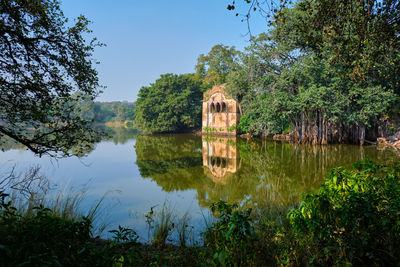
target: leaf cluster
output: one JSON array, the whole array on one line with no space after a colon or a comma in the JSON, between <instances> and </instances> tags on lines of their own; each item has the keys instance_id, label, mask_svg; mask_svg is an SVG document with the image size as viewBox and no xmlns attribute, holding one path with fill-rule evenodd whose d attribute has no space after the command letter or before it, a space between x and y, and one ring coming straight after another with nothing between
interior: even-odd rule
<instances>
[{"instance_id":1,"label":"leaf cluster","mask_svg":"<svg viewBox=\"0 0 400 267\"><path fill-rule=\"evenodd\" d=\"M350 263L360 265L373 262L380 265L390 265L394 262L398 261L400 240L399 230L400 222L399 214L400 210L400 168L396 165L385 165L377 164L369 160L354 163L354 169L348 170L337 168L332 170L327 180L316 193L306 195L298 209L292 210L289 214L292 228L301 242L301 246L306 246L310 248L310 260L318 264L326 263L335 264L341 264Z\"/></svg>"},{"instance_id":2,"label":"leaf cluster","mask_svg":"<svg viewBox=\"0 0 400 267\"><path fill-rule=\"evenodd\" d=\"M141 88L139 92L135 110L136 118L136 125L138 129L144 132L176 132L198 127L201 125L201 104L203 88L200 80L196 79L193 74L175 75L177 74L164 74L153 84L149 86Z\"/></svg>"},{"instance_id":3,"label":"leaf cluster","mask_svg":"<svg viewBox=\"0 0 400 267\"><path fill-rule=\"evenodd\" d=\"M23 265L36 266L122 266L122 264L129 264L129 266L141 266L142 260L136 233L130 229L120 227L116 230L111 231L114 235L111 241L100 240L92 238L92 223L90 219L86 217L79 219L70 219L61 217L51 210L42 206L33 208L34 213L21 215L8 199L8 195L0 192L0 265L5 266L19 266Z\"/></svg>"},{"instance_id":4,"label":"leaf cluster","mask_svg":"<svg viewBox=\"0 0 400 267\"><path fill-rule=\"evenodd\" d=\"M227 78L227 92L242 104L243 115L238 127L242 131L258 135L281 133L288 129L298 131L304 124L320 127L317 123L318 118L327 119L331 128L338 123L350 128L365 126L371 129L378 124L380 118L387 116L391 107L397 103L399 88L398 79L399 71L397 62L400 49L398 44L400 30L397 25L398 12L393 7L396 1L384 1L380 3L364 1L314 1L302 0L291 6L281 9L270 29L267 33L251 38L251 43L240 56L240 63L235 71L231 72Z\"/></svg>"},{"instance_id":5,"label":"leaf cluster","mask_svg":"<svg viewBox=\"0 0 400 267\"><path fill-rule=\"evenodd\" d=\"M69 149L81 141L93 142L98 139L88 120L77 115L73 104L76 100L73 95L74 91L81 93L75 97L94 99L99 92L99 86L97 72L93 67L94 62L92 58L94 47L103 45L94 40L86 41L86 36L91 32L88 27L90 22L83 16L78 17L75 23L71 24L62 12L58 1L54 0L22 1L14 0L0 0L0 122L0 135L10 137L25 146L38 155L48 154L54 156L60 155L65 156L70 155Z\"/></svg>"}]
</instances>

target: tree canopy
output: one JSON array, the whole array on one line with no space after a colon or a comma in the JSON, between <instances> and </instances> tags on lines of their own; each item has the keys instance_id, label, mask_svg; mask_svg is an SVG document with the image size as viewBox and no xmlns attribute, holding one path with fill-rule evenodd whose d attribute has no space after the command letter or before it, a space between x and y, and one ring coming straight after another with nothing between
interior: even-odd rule
<instances>
[{"instance_id":1,"label":"tree canopy","mask_svg":"<svg viewBox=\"0 0 400 267\"><path fill-rule=\"evenodd\" d=\"M320 1L302 0L289 7L283 8L276 14L269 31L251 40L251 44L241 56L241 63L236 70L228 74L228 92L242 104L243 114L239 126L242 131L263 134L291 132L292 138L302 142L319 143L342 142L363 143L367 137L373 139L384 132L389 112L398 101L400 68L398 63L400 52L400 32L397 9L400 8L397 1L382 1L382 3L371 1Z\"/></svg>"},{"instance_id":2,"label":"tree canopy","mask_svg":"<svg viewBox=\"0 0 400 267\"><path fill-rule=\"evenodd\" d=\"M195 65L196 72L196 76L201 79L203 79L205 86L210 87L222 84L226 82L226 78L228 74L236 69L239 51L236 50L235 47L230 47L220 44L213 46L209 53L205 54L207 55L202 54L198 57L196 67Z\"/></svg>"},{"instance_id":3,"label":"tree canopy","mask_svg":"<svg viewBox=\"0 0 400 267\"><path fill-rule=\"evenodd\" d=\"M16 0L0 0L0 131L0 135L10 137L22 144L38 155L48 154L54 156L69 156L71 147L77 147L83 141L91 142L97 139L94 131L90 126L90 122L76 115L74 104L77 100L72 93L80 92L79 97L94 99L99 92L99 83L92 56L95 47L101 45L94 39L86 42L86 38L90 31L88 27L89 21L83 16L78 17L73 25L63 14L58 1L52 0L21 1Z\"/></svg>"},{"instance_id":4,"label":"tree canopy","mask_svg":"<svg viewBox=\"0 0 400 267\"><path fill-rule=\"evenodd\" d=\"M136 127L140 130L146 132L171 132L182 131L187 129L199 127L201 124L201 116L202 84L201 80L196 79L194 74L184 74L180 75L172 74L164 74L152 84L141 88L139 92L135 110L136 122Z\"/></svg>"}]
</instances>

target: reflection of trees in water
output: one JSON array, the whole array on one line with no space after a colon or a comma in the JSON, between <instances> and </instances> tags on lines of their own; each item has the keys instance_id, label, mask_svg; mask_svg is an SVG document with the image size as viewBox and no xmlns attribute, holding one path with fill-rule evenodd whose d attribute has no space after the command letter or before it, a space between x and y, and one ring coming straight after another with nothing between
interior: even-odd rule
<instances>
[{"instance_id":1,"label":"reflection of trees in water","mask_svg":"<svg viewBox=\"0 0 400 267\"><path fill-rule=\"evenodd\" d=\"M98 127L101 130L105 133L104 136L102 140L111 140L116 144L125 144L128 140L133 139L135 138L138 133L138 130L134 128L118 127L107 127L102 125Z\"/></svg>"},{"instance_id":2,"label":"reflection of trees in water","mask_svg":"<svg viewBox=\"0 0 400 267\"><path fill-rule=\"evenodd\" d=\"M135 148L137 156L137 161L144 160L163 160L184 158L195 157L201 157L201 139L197 136L185 134L172 134L170 135L138 135L136 138L136 143Z\"/></svg>"},{"instance_id":3,"label":"reflection of trees in water","mask_svg":"<svg viewBox=\"0 0 400 267\"><path fill-rule=\"evenodd\" d=\"M136 137L136 143L135 147L137 158L137 163L141 176L145 178L150 178L153 180L167 192L178 190L186 190L195 188L199 181L195 178L201 169L202 162L201 151L201 139L192 135L140 135Z\"/></svg>"},{"instance_id":4,"label":"reflection of trees in water","mask_svg":"<svg viewBox=\"0 0 400 267\"><path fill-rule=\"evenodd\" d=\"M108 140L112 140L116 144L125 144L129 140L134 138L138 133L137 129L121 127L117 127L113 128L102 125L97 125L96 129L101 136L101 141ZM71 152L76 156L83 156L93 151L95 147L95 143L85 142L80 142L74 147L72 147ZM7 151L13 149L18 149L22 150L27 148L23 145L6 136L2 136L0 139L0 149L3 151Z\"/></svg>"},{"instance_id":5,"label":"reflection of trees in water","mask_svg":"<svg viewBox=\"0 0 400 267\"><path fill-rule=\"evenodd\" d=\"M330 169L339 166L349 166L354 162L368 157L380 161L390 154L378 150L374 147L365 147L341 145L335 145L317 146L270 142L258 140L248 141L240 140L236 141L237 156L236 160L241 162L235 172L227 172L223 183L214 182L207 174L210 170L208 166L202 166L202 142L201 137L190 135L164 135L160 136L137 136L136 143L137 164L142 176L151 178L166 191L196 189L200 206L205 207L221 199L231 202L239 202L244 205L275 206L287 207L299 201L300 196L306 191L317 189L323 181L324 177ZM222 167L228 165L228 160L224 165L223 157L209 156L212 166Z\"/></svg>"},{"instance_id":6,"label":"reflection of trees in water","mask_svg":"<svg viewBox=\"0 0 400 267\"><path fill-rule=\"evenodd\" d=\"M140 172L143 177L150 177L157 174L166 174L174 171L180 169L185 169L202 165L202 159L199 157L188 157L186 158L175 159L161 160L143 160L137 161L138 167L139 165Z\"/></svg>"},{"instance_id":7,"label":"reflection of trees in water","mask_svg":"<svg viewBox=\"0 0 400 267\"><path fill-rule=\"evenodd\" d=\"M94 147L94 143L93 143L86 141L79 141L81 142L76 142L75 146L71 147L70 152L74 155L80 157L84 156L88 154L93 151ZM2 152L15 149L22 150L27 150L27 148L23 145L6 136L2 136L0 139L0 148Z\"/></svg>"},{"instance_id":8,"label":"reflection of trees in water","mask_svg":"<svg viewBox=\"0 0 400 267\"><path fill-rule=\"evenodd\" d=\"M239 179L242 177L247 180L255 181L252 193L252 197L245 200L251 204L255 202L259 204L264 202L266 205L271 202L279 205L286 206L291 205L299 200L300 196L305 192L311 190L316 190L320 185L330 169L339 166L349 166L356 161L366 158L372 158L378 160L382 160L388 155L379 151L374 147L366 147L343 145L327 145L323 146L301 145L284 143L268 142L259 140L246 143L239 144L240 155L243 161L243 165L237 176L239 178L234 184L240 183Z\"/></svg>"}]
</instances>

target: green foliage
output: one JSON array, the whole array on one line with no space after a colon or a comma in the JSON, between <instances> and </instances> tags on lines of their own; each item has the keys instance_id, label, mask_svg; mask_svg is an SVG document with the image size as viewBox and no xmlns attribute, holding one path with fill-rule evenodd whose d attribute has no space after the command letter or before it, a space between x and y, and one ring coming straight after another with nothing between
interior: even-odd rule
<instances>
[{"instance_id":1,"label":"green foliage","mask_svg":"<svg viewBox=\"0 0 400 267\"><path fill-rule=\"evenodd\" d=\"M368 83L372 80L392 89L399 88L398 78L399 74L399 64L398 52L400 48L399 25L400 19L398 15L399 0L371 1L338 1L334 3L322 0L315 1L303 0L297 2L294 9L284 9L278 17L276 22L279 26L277 27L278 39L297 47L303 47L311 50L321 57L329 58L331 64L338 70L340 75L361 83ZM296 27L296 32L292 31L292 27ZM298 38L292 38L294 34Z\"/></svg>"},{"instance_id":2,"label":"green foliage","mask_svg":"<svg viewBox=\"0 0 400 267\"><path fill-rule=\"evenodd\" d=\"M75 110L76 115L87 120L92 121L96 123L117 122L122 122L134 120L135 116L134 112L135 106L133 103L116 101L112 102L95 102L87 97L83 98L82 97L78 98L76 96L80 94L74 94L76 100L74 104Z\"/></svg>"},{"instance_id":3,"label":"green foliage","mask_svg":"<svg viewBox=\"0 0 400 267\"><path fill-rule=\"evenodd\" d=\"M132 103L126 102L115 101L113 102L94 102L94 121L102 123L109 122L124 122L128 120L134 120L135 116L134 110L136 106Z\"/></svg>"},{"instance_id":4,"label":"green foliage","mask_svg":"<svg viewBox=\"0 0 400 267\"><path fill-rule=\"evenodd\" d=\"M1 224L0 229L1 233L0 242L2 248L0 252L1 265L6 266L9 264L14 265L22 264L22 263L34 266L53 265L72 265L81 258L86 258L89 252L86 250L88 246L87 242L90 237L91 223L86 217L79 221L75 221L61 218L54 215L50 210L43 207L36 208L35 213L31 216L22 216L18 215L17 210L6 200L7 195L1 194L0 220ZM86 262L83 259L82 263Z\"/></svg>"},{"instance_id":5,"label":"green foliage","mask_svg":"<svg viewBox=\"0 0 400 267\"><path fill-rule=\"evenodd\" d=\"M142 266L143 262L143 257L140 251L141 245L138 241L138 237L135 231L131 229L119 226L117 230L113 230L109 231L114 235L112 239L102 251L103 264L108 264L114 266Z\"/></svg>"},{"instance_id":6,"label":"green foliage","mask_svg":"<svg viewBox=\"0 0 400 267\"><path fill-rule=\"evenodd\" d=\"M111 231L115 236L110 242L104 241L99 245L96 244L96 240L92 238L92 222L88 217L84 217L73 219L63 218L50 209L42 206L33 208L33 212L26 214L21 214L18 209L14 207L9 199L7 194L0 192L0 265L5 266L18 266L22 265L37 266L118 266L118 264L129 264L129 266L141 266L142 262L142 257L139 250L140 246L137 242L137 238L136 233L129 229L119 227L119 229Z\"/></svg>"},{"instance_id":7,"label":"green foliage","mask_svg":"<svg viewBox=\"0 0 400 267\"><path fill-rule=\"evenodd\" d=\"M231 205L223 201L219 201L211 205L211 209L217 218L217 222L213 223L207 230L205 234L205 245L213 249L214 252L213 257L214 262L223 266L240 266L252 261L254 254L250 245L255 236L250 217L251 209L249 209L243 212L238 210L238 205L236 204Z\"/></svg>"},{"instance_id":8,"label":"green foliage","mask_svg":"<svg viewBox=\"0 0 400 267\"><path fill-rule=\"evenodd\" d=\"M212 265L225 266L314 265L320 266L345 265L391 265L398 262L400 253L400 170L399 163L377 164L369 160L354 163L354 169L348 170L341 167L332 170L327 180L316 193L310 193L304 196L300 205L287 212L287 205L257 207L254 211L219 200L210 206L217 220L209 226L204 234L204 247L184 247L185 230L188 224L187 213L181 220L179 238L183 247L165 245L176 218L163 207L158 222L153 219L154 213L148 215L149 224L155 224L160 230L157 246L143 248L138 242L137 234L130 229L121 227L110 232L115 236L110 240L93 239L91 220L86 217L71 219L59 216L53 211L42 206L35 208L28 214L23 214L13 206L4 193L0 193L0 265L18 265L24 263L34 266L60 265L77 266L140 266L147 265L208 266ZM239 146L245 164L249 161L259 161L265 164L266 158L258 153L245 153L253 145ZM267 176L276 177L284 168L277 166L275 172ZM291 183L289 179L276 182L282 184ZM288 153L283 149L279 149L276 154ZM270 153L269 162L275 160L274 155ZM284 163L293 166L293 161ZM271 179L266 183L271 185ZM235 183L236 187L243 185Z\"/></svg>"},{"instance_id":9,"label":"green foliage","mask_svg":"<svg viewBox=\"0 0 400 267\"><path fill-rule=\"evenodd\" d=\"M70 24L60 9L60 3L54 0L26 1L8 0L0 0L0 27L2 41L0 43L0 74L0 100L1 114L0 137L7 136L26 146L30 150L39 155L47 154L53 156L71 156L70 149L82 142L93 142L99 139L87 118L76 115L74 93L79 93L76 97L94 99L99 93L99 85L97 73L93 66L95 62L92 61L94 48L102 45L96 39L88 40L88 34L92 31L88 28L89 22L84 16L77 17L75 24Z\"/></svg>"},{"instance_id":10,"label":"green foliage","mask_svg":"<svg viewBox=\"0 0 400 267\"><path fill-rule=\"evenodd\" d=\"M252 132L250 126L252 122L251 121L250 117L247 115L242 115L239 122L238 127L239 132L242 133L247 133Z\"/></svg>"},{"instance_id":11,"label":"green foliage","mask_svg":"<svg viewBox=\"0 0 400 267\"><path fill-rule=\"evenodd\" d=\"M301 242L299 246L306 246L310 248L309 261L318 264L344 264L348 263L358 265L374 263L380 265L389 265L394 262L398 262L400 253L400 170L398 166L388 165L390 166L376 164L369 160L354 163L354 169L348 170L337 168L332 170L327 180L321 187L316 194L307 194L298 209L292 210L289 214L292 228Z\"/></svg>"},{"instance_id":12,"label":"green foliage","mask_svg":"<svg viewBox=\"0 0 400 267\"><path fill-rule=\"evenodd\" d=\"M302 0L290 6L283 5L272 21L269 32L251 39L251 43L240 56L240 65L227 76L227 92L241 103L243 117L239 130L257 135L264 133L268 134L281 133L286 129L298 132L303 138L313 128L317 128L318 132L324 134L329 127L332 132L341 127L357 137L357 127L367 127L372 133L382 117L386 116L392 106L398 102L399 84L399 65L400 37L399 19L393 5L396 1L371 1L314 1ZM249 1L259 7L260 3ZM356 140L364 138L361 134ZM318 120L324 121L325 127Z\"/></svg>"},{"instance_id":13,"label":"green foliage","mask_svg":"<svg viewBox=\"0 0 400 267\"><path fill-rule=\"evenodd\" d=\"M203 128L209 135L214 135L212 134L217 132L217 130L215 127L211 127L207 126Z\"/></svg>"},{"instance_id":14,"label":"green foliage","mask_svg":"<svg viewBox=\"0 0 400 267\"><path fill-rule=\"evenodd\" d=\"M230 47L220 44L213 46L207 55L202 54L198 57L196 67L195 65L196 73L196 77L203 80L206 87L210 87L222 84L226 82L226 78L228 74L236 69L237 65L237 57L239 53L234 47Z\"/></svg>"},{"instance_id":15,"label":"green foliage","mask_svg":"<svg viewBox=\"0 0 400 267\"><path fill-rule=\"evenodd\" d=\"M125 126L129 128L133 128L134 124L132 121L127 121L125 125Z\"/></svg>"},{"instance_id":16,"label":"green foliage","mask_svg":"<svg viewBox=\"0 0 400 267\"><path fill-rule=\"evenodd\" d=\"M142 87L139 92L135 110L136 116L136 125L139 130L146 132L174 132L181 131L192 128L200 127L201 123L201 110L202 88L201 81L196 79L193 74L176 75L174 74L166 74L161 76L156 82L148 87Z\"/></svg>"},{"instance_id":17,"label":"green foliage","mask_svg":"<svg viewBox=\"0 0 400 267\"><path fill-rule=\"evenodd\" d=\"M236 124L234 124L230 126L225 129L229 132L235 132L237 127L236 128Z\"/></svg>"}]
</instances>

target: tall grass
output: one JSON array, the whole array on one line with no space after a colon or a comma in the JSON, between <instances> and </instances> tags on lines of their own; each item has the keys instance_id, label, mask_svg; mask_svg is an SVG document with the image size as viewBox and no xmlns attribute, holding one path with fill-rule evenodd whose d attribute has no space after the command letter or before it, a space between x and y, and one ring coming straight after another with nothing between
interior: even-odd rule
<instances>
[{"instance_id":1,"label":"tall grass","mask_svg":"<svg viewBox=\"0 0 400 267\"><path fill-rule=\"evenodd\" d=\"M189 225L191 218L189 214L189 211L186 211L176 224L176 228L178 245L182 247L186 247L188 244L188 240L191 240L192 245L194 243L194 239L193 232L194 227Z\"/></svg>"},{"instance_id":2,"label":"tall grass","mask_svg":"<svg viewBox=\"0 0 400 267\"><path fill-rule=\"evenodd\" d=\"M62 219L69 220L79 221L86 217L93 223L92 233L95 235L100 235L108 225L105 220L105 213L103 203L108 193L103 195L100 199L96 201L88 208L84 209L82 203L86 202L87 192L87 187L83 186L79 188L70 187L67 185L60 187L51 184L48 178L40 172L40 166L36 165L29 168L24 172L18 173L15 172L15 166L8 175L1 179L0 186L0 191L10 195L11 203L16 209L21 216L34 216L36 213L36 207L43 207L51 210L52 214Z\"/></svg>"},{"instance_id":3,"label":"tall grass","mask_svg":"<svg viewBox=\"0 0 400 267\"><path fill-rule=\"evenodd\" d=\"M155 209L158 205L151 207L150 211L144 214L148 232L148 242L157 247L164 247L168 244L178 245L180 247L196 246L199 241L200 232L195 232L195 227L191 221L190 210L187 210L183 215L179 215L166 199L160 209ZM196 226L200 229L207 229L208 221L212 220L202 213L205 220L204 225Z\"/></svg>"},{"instance_id":4,"label":"tall grass","mask_svg":"<svg viewBox=\"0 0 400 267\"><path fill-rule=\"evenodd\" d=\"M175 217L175 213L174 211L168 203L169 202L165 201L159 213L157 214L154 228L152 244L161 247L165 246L166 242L169 241L170 233L171 235L171 230L173 230L175 226L173 219Z\"/></svg>"}]
</instances>

